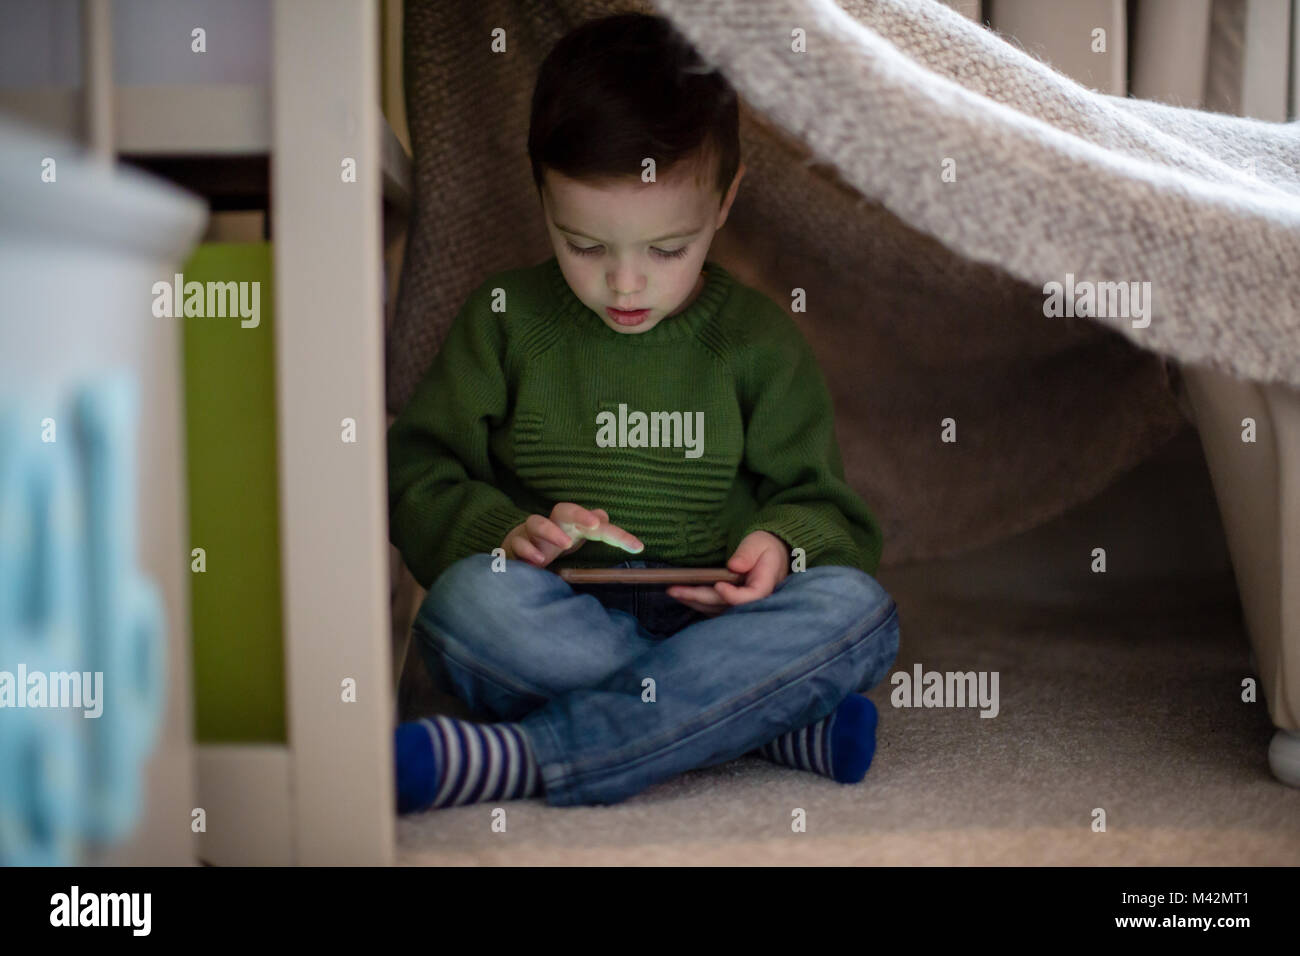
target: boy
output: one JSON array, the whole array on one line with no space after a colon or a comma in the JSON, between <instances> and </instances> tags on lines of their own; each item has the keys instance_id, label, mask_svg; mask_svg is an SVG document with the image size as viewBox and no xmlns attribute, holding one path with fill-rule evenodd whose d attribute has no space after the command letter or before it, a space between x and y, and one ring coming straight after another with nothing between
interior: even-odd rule
<instances>
[{"instance_id":1,"label":"boy","mask_svg":"<svg viewBox=\"0 0 1300 956\"><path fill-rule=\"evenodd\" d=\"M880 527L844 480L829 395L808 345L783 309L706 257L713 235L726 220L741 179L736 94L661 17L626 13L583 24L558 42L539 70L527 146L555 257L491 277L470 295L416 394L389 430L390 536L427 594L412 630L434 681L469 704L479 723L439 716L400 725L395 735L399 811L538 796L552 805L615 803L684 770L718 764L751 752L845 782L861 781L874 754L876 710L862 692L881 681L897 655L899 632L895 603L873 578L881 552ZM710 586L569 585L555 571L571 566L706 567L724 564L744 580Z\"/></svg>"}]
</instances>

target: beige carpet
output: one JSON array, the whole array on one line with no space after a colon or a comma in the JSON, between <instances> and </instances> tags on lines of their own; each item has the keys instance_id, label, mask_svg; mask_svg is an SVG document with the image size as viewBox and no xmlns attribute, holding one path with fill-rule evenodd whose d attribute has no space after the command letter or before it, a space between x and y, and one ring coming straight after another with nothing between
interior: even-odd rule
<instances>
[{"instance_id":1,"label":"beige carpet","mask_svg":"<svg viewBox=\"0 0 1300 956\"><path fill-rule=\"evenodd\" d=\"M491 804L447 809L399 819L399 863L410 865L533 864L1132 864L1136 865L1300 864L1300 792L1274 782L1265 758L1271 728L1264 706L1239 701L1239 682L1249 671L1248 646L1234 610L1070 620L1053 611L1006 611L969 604L908 601L914 588L925 586L898 569L889 585L899 602L904 648L896 670L920 661L926 669L999 671L1000 714L982 719L974 709L894 709L885 685L869 694L881 709L877 757L861 785L843 785L753 758L681 775L616 806L552 808L539 799L505 804L506 833L492 832ZM793 809L806 810L807 832L791 832ZM1106 833L1091 831L1093 809L1106 811Z\"/></svg>"},{"instance_id":2,"label":"beige carpet","mask_svg":"<svg viewBox=\"0 0 1300 956\"><path fill-rule=\"evenodd\" d=\"M1277 783L1268 772L1266 750L1273 731L1263 703L1241 703L1240 681L1250 674L1249 651L1210 482L1195 432L1189 430L1096 499L1037 529L956 559L881 569L880 579L900 607L901 669L998 671L1001 713L990 720L971 710L891 708L888 682L869 694L881 710L877 757L862 784L847 786L752 758L679 776L616 806L551 808L539 800L506 803L506 833L491 831L491 804L456 808L398 819L398 862L410 865L648 864L926 864L1300 865L1300 792ZM415 679L423 668L409 669L405 712L412 717L434 704ZM1099 576L1087 570L1092 547L1106 546L1109 571ZM791 812L806 810L807 832L791 832ZM1106 810L1106 833L1091 831L1093 809Z\"/></svg>"}]
</instances>

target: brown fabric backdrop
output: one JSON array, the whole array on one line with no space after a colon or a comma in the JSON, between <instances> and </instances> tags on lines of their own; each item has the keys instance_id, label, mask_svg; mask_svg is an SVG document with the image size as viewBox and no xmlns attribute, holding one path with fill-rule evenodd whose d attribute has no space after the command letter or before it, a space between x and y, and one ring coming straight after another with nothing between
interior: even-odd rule
<instances>
[{"instance_id":1,"label":"brown fabric backdrop","mask_svg":"<svg viewBox=\"0 0 1300 956\"><path fill-rule=\"evenodd\" d=\"M813 163L801 142L742 108L742 156L748 169L732 212L709 255L789 310L793 288L806 290L807 312L791 314L820 359L833 396L848 479L883 523L885 565L959 553L1034 526L1093 496L1185 427L1165 361L1092 321L1043 317L1041 289L960 257L846 186L831 170ZM412 222L387 358L389 410L397 412L407 401L469 291L494 271L539 262L552 254L530 177L525 146L531 88L540 62L557 38L585 19L625 10L655 11L649 4L563 0L436 2L406 0L404 48L408 118L415 158ZM493 55L488 41L497 26L506 29L507 53ZM941 442L941 420L956 419L957 443Z\"/></svg>"}]
</instances>

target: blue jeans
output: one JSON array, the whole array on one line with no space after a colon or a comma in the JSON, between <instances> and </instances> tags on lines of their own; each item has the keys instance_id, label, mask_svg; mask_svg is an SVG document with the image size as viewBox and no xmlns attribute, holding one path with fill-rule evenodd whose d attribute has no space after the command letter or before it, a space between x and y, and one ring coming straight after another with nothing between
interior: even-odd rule
<instances>
[{"instance_id":1,"label":"blue jeans","mask_svg":"<svg viewBox=\"0 0 1300 956\"><path fill-rule=\"evenodd\" d=\"M849 694L868 690L884 678L898 654L899 630L896 604L871 575L849 566L822 566L789 574L769 596L708 617L669 597L662 585L569 585L554 572L509 559L504 572L492 572L490 554L475 554L452 565L434 581L412 628L435 683L463 700L480 719L520 722L541 768L549 805L614 804L678 773L735 759L783 734L827 717ZM618 567L660 567L658 562L626 561Z\"/></svg>"}]
</instances>

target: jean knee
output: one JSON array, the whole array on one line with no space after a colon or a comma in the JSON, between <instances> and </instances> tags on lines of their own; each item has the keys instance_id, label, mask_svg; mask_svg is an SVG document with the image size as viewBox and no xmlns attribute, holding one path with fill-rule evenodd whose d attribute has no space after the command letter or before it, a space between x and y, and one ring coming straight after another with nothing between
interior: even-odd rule
<instances>
[{"instance_id":1,"label":"jean knee","mask_svg":"<svg viewBox=\"0 0 1300 956\"><path fill-rule=\"evenodd\" d=\"M844 565L819 566L806 573L816 573L822 587L833 591L838 603L863 617L872 616L882 608L894 606L893 599L875 577L856 567Z\"/></svg>"},{"instance_id":2,"label":"jean knee","mask_svg":"<svg viewBox=\"0 0 1300 956\"><path fill-rule=\"evenodd\" d=\"M846 568L854 582L855 603L862 620L871 621L870 628L863 637L870 640L870 657L866 664L863 683L868 687L873 686L884 678L897 659L900 645L900 633L898 609L895 602L874 577L854 568Z\"/></svg>"},{"instance_id":3,"label":"jean knee","mask_svg":"<svg viewBox=\"0 0 1300 956\"><path fill-rule=\"evenodd\" d=\"M494 570L494 557L486 553L476 553L461 559L444 570L430 587L417 616L417 622L427 627L436 621L442 629L455 631L468 622L467 616L480 614L480 609L486 607L506 609L511 605L528 599L527 590L519 585L528 572L545 573L517 561L508 561L506 571Z\"/></svg>"},{"instance_id":4,"label":"jean knee","mask_svg":"<svg viewBox=\"0 0 1300 956\"><path fill-rule=\"evenodd\" d=\"M896 658L899 646L899 629L896 603L875 577L854 566L825 566L817 570L824 571L823 579L834 591L837 602L852 627L863 626L872 636L877 658L876 665L890 666Z\"/></svg>"},{"instance_id":5,"label":"jean knee","mask_svg":"<svg viewBox=\"0 0 1300 956\"><path fill-rule=\"evenodd\" d=\"M877 642L878 666L886 671L894 664L897 658L900 645L900 631L897 607L891 601L891 609L881 626L877 628Z\"/></svg>"},{"instance_id":6,"label":"jean knee","mask_svg":"<svg viewBox=\"0 0 1300 956\"><path fill-rule=\"evenodd\" d=\"M431 649L438 647L438 637L442 634L463 632L468 622L467 617L484 598L481 590L492 585L491 556L484 554L474 554L460 560L445 569L432 583L423 600L412 623L413 634L424 648Z\"/></svg>"},{"instance_id":7,"label":"jean knee","mask_svg":"<svg viewBox=\"0 0 1300 956\"><path fill-rule=\"evenodd\" d=\"M509 659L516 653L533 652L535 643L531 637L538 610L572 592L568 585L555 573L518 560L507 560L503 569L490 554L478 553L462 559L449 567L434 581L417 614L413 627L423 644L443 654L454 644L462 655L471 654L484 660Z\"/></svg>"},{"instance_id":8,"label":"jean knee","mask_svg":"<svg viewBox=\"0 0 1300 956\"><path fill-rule=\"evenodd\" d=\"M426 594L424 605L439 607L457 606L478 591L493 584L492 555L477 552L459 560L445 569L434 581Z\"/></svg>"},{"instance_id":9,"label":"jean knee","mask_svg":"<svg viewBox=\"0 0 1300 956\"><path fill-rule=\"evenodd\" d=\"M848 593L852 595L852 604L863 616L880 620L888 624L896 638L898 629L897 622L897 607L895 601L875 577L855 567L844 567L840 569L845 579L845 587Z\"/></svg>"}]
</instances>

